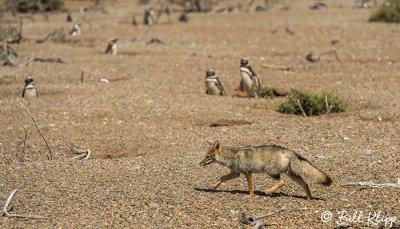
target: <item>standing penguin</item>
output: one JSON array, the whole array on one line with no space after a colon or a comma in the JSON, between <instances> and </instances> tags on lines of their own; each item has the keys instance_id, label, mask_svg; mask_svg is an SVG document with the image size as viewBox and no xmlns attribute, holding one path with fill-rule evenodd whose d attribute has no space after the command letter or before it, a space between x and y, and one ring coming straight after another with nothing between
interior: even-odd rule
<instances>
[{"instance_id":1,"label":"standing penguin","mask_svg":"<svg viewBox=\"0 0 400 229\"><path fill-rule=\"evenodd\" d=\"M117 44L118 38L113 38L115 39L110 40L107 46L106 53L109 54L116 55L118 51L118 48L116 42Z\"/></svg>"},{"instance_id":2,"label":"standing penguin","mask_svg":"<svg viewBox=\"0 0 400 229\"><path fill-rule=\"evenodd\" d=\"M147 8L144 12L144 24L150 26L154 25L155 24L154 15L154 10L150 7L151 8Z\"/></svg>"},{"instance_id":3,"label":"standing penguin","mask_svg":"<svg viewBox=\"0 0 400 229\"><path fill-rule=\"evenodd\" d=\"M25 80L25 85L22 93L22 97L32 98L33 97L38 97L38 92L32 77L31 76L27 76Z\"/></svg>"},{"instance_id":4,"label":"standing penguin","mask_svg":"<svg viewBox=\"0 0 400 229\"><path fill-rule=\"evenodd\" d=\"M257 89L261 87L260 79L257 75L253 70L247 58L242 58L240 64L240 72L241 78L240 85L240 89L242 92L246 92L248 96L253 97L257 97L256 92Z\"/></svg>"},{"instance_id":5,"label":"standing penguin","mask_svg":"<svg viewBox=\"0 0 400 229\"><path fill-rule=\"evenodd\" d=\"M80 36L81 32L80 23L74 23L72 30L70 31L70 35L75 36Z\"/></svg>"},{"instance_id":6,"label":"standing penguin","mask_svg":"<svg viewBox=\"0 0 400 229\"><path fill-rule=\"evenodd\" d=\"M219 80L214 70L210 69L206 71L205 86L206 84L206 94L211 95L225 95L225 91L222 84Z\"/></svg>"}]
</instances>

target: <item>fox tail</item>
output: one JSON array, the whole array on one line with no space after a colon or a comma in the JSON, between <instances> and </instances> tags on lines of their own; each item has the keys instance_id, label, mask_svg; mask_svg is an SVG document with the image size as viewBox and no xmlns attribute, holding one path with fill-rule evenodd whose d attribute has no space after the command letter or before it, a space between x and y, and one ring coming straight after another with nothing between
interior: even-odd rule
<instances>
[{"instance_id":1,"label":"fox tail","mask_svg":"<svg viewBox=\"0 0 400 229\"><path fill-rule=\"evenodd\" d=\"M324 172L316 167L310 162L305 158L300 155L296 154L295 154L297 159L293 160L290 164L290 173L294 175L299 176L306 179L323 185L328 186L332 184L332 179Z\"/></svg>"}]
</instances>

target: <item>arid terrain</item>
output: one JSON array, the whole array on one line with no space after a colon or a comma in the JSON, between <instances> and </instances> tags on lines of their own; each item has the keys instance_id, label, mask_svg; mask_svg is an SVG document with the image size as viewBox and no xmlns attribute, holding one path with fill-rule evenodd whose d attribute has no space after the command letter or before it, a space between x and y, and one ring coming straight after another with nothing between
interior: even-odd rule
<instances>
[{"instance_id":1,"label":"arid terrain","mask_svg":"<svg viewBox=\"0 0 400 229\"><path fill-rule=\"evenodd\" d=\"M380 213L383 219L398 217L394 225L400 226L400 188L373 188L342 185L349 182L370 181L377 183L396 183L400 177L400 31L399 24L368 23L371 9L355 9L355 2L346 0L325 0L328 7L320 10L310 10L311 0L281 0L267 12L189 13L189 23L178 23L179 12L173 12L170 23L163 15L159 24L150 28L142 24L143 7L133 1L120 0L105 3L105 11L78 12L79 2L66 2L74 19L82 23L82 36L76 37L66 36L67 42L35 44L35 40L43 38L53 30L63 28L67 33L73 25L65 21L67 12L24 16L22 44L11 45L20 55L21 62L32 56L63 58L64 64L35 62L26 67L0 67L0 74L16 76L0 79L0 199L1 209L12 189L19 189L12 203L12 213L45 216L45 220L28 220L0 217L0 228L240 228L240 212L246 212L259 217L286 207L285 211L261 219L270 228L338 228L342 226L379 228L367 219L370 214ZM275 183L268 175L255 174L256 194L252 200L247 197L248 188L244 175L213 190L211 184L230 171L216 164L203 168L198 165L207 151L207 141L219 140L222 145L237 146L275 144L290 148L307 158L331 176L334 182L330 187L310 184L314 199L306 201L303 189L285 176L286 185L271 197L261 192ZM239 85L239 65L241 57L248 57L262 84L287 90L291 88L303 89L313 93L330 92L345 100L349 107L345 113L306 117L277 113L275 107L286 98L261 99L239 98L234 95ZM215 69L227 92L227 96L210 96L205 94L204 76L208 68ZM39 91L38 99L25 99L21 97L26 75L34 77ZM336 50L341 62L328 55L321 57L320 63L308 63L304 57L307 52L321 53ZM52 150L53 160L47 160L47 148L20 102L29 109ZM118 56L104 54L108 40L118 36ZM361 221L340 220L338 211L345 211L350 215L362 213ZM89 160L71 160L77 151L88 149L93 153ZM292 66L289 71L264 68L263 64ZM322 223L321 214L329 210L334 214L330 222ZM138 26L131 25L132 14L137 15ZM17 24L18 20L9 16L4 21ZM148 42L157 37L163 44ZM337 45L331 45L332 39L341 39ZM228 125L209 127L220 122ZM100 83L99 79L107 79L109 83Z\"/></svg>"}]
</instances>

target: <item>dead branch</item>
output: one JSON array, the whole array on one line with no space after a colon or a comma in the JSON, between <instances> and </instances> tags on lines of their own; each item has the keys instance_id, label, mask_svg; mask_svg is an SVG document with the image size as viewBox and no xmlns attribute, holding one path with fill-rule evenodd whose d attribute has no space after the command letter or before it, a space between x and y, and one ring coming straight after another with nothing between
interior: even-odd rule
<instances>
[{"instance_id":1,"label":"dead branch","mask_svg":"<svg viewBox=\"0 0 400 229\"><path fill-rule=\"evenodd\" d=\"M295 35L295 33L291 28L287 27L286 27L285 31L290 35Z\"/></svg>"},{"instance_id":2,"label":"dead branch","mask_svg":"<svg viewBox=\"0 0 400 229\"><path fill-rule=\"evenodd\" d=\"M70 159L73 160L80 160L84 158L86 154L84 153L79 155L78 155Z\"/></svg>"},{"instance_id":3,"label":"dead branch","mask_svg":"<svg viewBox=\"0 0 400 229\"><path fill-rule=\"evenodd\" d=\"M312 4L309 8L312 10L319 10L325 8L327 8L327 5L325 3L321 2L319 2Z\"/></svg>"},{"instance_id":4,"label":"dead branch","mask_svg":"<svg viewBox=\"0 0 400 229\"><path fill-rule=\"evenodd\" d=\"M6 66L4 65L12 66L16 66L16 65L12 59L12 57L18 57L18 53L6 42L4 42L2 46L0 48L0 66Z\"/></svg>"},{"instance_id":5,"label":"dead branch","mask_svg":"<svg viewBox=\"0 0 400 229\"><path fill-rule=\"evenodd\" d=\"M333 51L324 52L319 55L320 57L324 55L327 55L334 54L335 57L338 62L341 62L341 60L340 60L336 51L337 50L331 50Z\"/></svg>"},{"instance_id":6,"label":"dead branch","mask_svg":"<svg viewBox=\"0 0 400 229\"><path fill-rule=\"evenodd\" d=\"M332 105L329 105L327 97L327 95L325 95L325 101L326 111L327 109L326 114L328 114L330 112L333 107Z\"/></svg>"},{"instance_id":7,"label":"dead branch","mask_svg":"<svg viewBox=\"0 0 400 229\"><path fill-rule=\"evenodd\" d=\"M18 19L20 20L19 24L19 28L17 33L11 37L7 39L7 43L20 43L20 41L21 41L23 37L22 36L22 31L23 21L21 17Z\"/></svg>"},{"instance_id":8,"label":"dead branch","mask_svg":"<svg viewBox=\"0 0 400 229\"><path fill-rule=\"evenodd\" d=\"M8 45L8 43L6 42L4 42L2 47L0 49L1 52L8 56L11 56L9 55L16 57L20 56L18 54L12 46Z\"/></svg>"},{"instance_id":9,"label":"dead branch","mask_svg":"<svg viewBox=\"0 0 400 229\"><path fill-rule=\"evenodd\" d=\"M310 52L306 54L305 59L310 62L313 63L318 63L320 59L320 56L313 53L314 52Z\"/></svg>"},{"instance_id":10,"label":"dead branch","mask_svg":"<svg viewBox=\"0 0 400 229\"><path fill-rule=\"evenodd\" d=\"M258 217L256 217L248 213L244 212L241 213L240 221L242 224L249 225L253 226L253 228L263 228L264 224L265 225L260 219L268 217L286 210L286 206L285 206L280 209L274 212L269 213Z\"/></svg>"},{"instance_id":11,"label":"dead branch","mask_svg":"<svg viewBox=\"0 0 400 229\"><path fill-rule=\"evenodd\" d=\"M342 186L364 186L372 188L400 188L400 177L397 182L398 183L386 183L376 184L370 181L364 182L352 182L343 184Z\"/></svg>"},{"instance_id":12,"label":"dead branch","mask_svg":"<svg viewBox=\"0 0 400 229\"><path fill-rule=\"evenodd\" d=\"M26 142L28 134L27 130L22 124L22 128L23 128L25 133L24 138L22 153L21 158L20 156L20 160L22 158L21 162L22 161L23 161L26 150Z\"/></svg>"},{"instance_id":13,"label":"dead branch","mask_svg":"<svg viewBox=\"0 0 400 229\"><path fill-rule=\"evenodd\" d=\"M88 148L86 156L82 159L84 160L88 160L89 159L91 155L91 152Z\"/></svg>"},{"instance_id":14,"label":"dead branch","mask_svg":"<svg viewBox=\"0 0 400 229\"><path fill-rule=\"evenodd\" d=\"M22 39L22 29L23 21L21 17L19 19L19 26L10 26L6 27L2 26L0 28L0 39L1 41L5 41L7 43L20 43L20 42Z\"/></svg>"},{"instance_id":15,"label":"dead branch","mask_svg":"<svg viewBox=\"0 0 400 229\"><path fill-rule=\"evenodd\" d=\"M146 43L147 45L150 44L164 44L166 43L157 38L151 38L151 40Z\"/></svg>"},{"instance_id":16,"label":"dead branch","mask_svg":"<svg viewBox=\"0 0 400 229\"><path fill-rule=\"evenodd\" d=\"M89 150L88 148L85 152L81 153L78 155L70 159L73 160L88 160L90 158L91 154L90 148Z\"/></svg>"},{"instance_id":17,"label":"dead branch","mask_svg":"<svg viewBox=\"0 0 400 229\"><path fill-rule=\"evenodd\" d=\"M40 62L57 63L65 63L65 61L63 59L59 58L54 58L38 57L30 57L26 62L26 63L22 65L27 66L28 66L33 62L35 61Z\"/></svg>"},{"instance_id":18,"label":"dead branch","mask_svg":"<svg viewBox=\"0 0 400 229\"><path fill-rule=\"evenodd\" d=\"M41 216L35 215L23 215L13 214L9 213L11 206L10 207L11 202L17 191L17 189L14 189L11 193L6 201L6 202L3 209L3 214L5 217L14 218L34 219L38 219L41 220L46 218Z\"/></svg>"},{"instance_id":19,"label":"dead branch","mask_svg":"<svg viewBox=\"0 0 400 229\"><path fill-rule=\"evenodd\" d=\"M47 41L56 42L54 43L60 42L64 42L66 41L65 36L66 38L66 35L63 28L55 30L50 33L43 39L36 40L36 43L43 43Z\"/></svg>"},{"instance_id":20,"label":"dead branch","mask_svg":"<svg viewBox=\"0 0 400 229\"><path fill-rule=\"evenodd\" d=\"M17 77L16 75L7 75L9 74L4 75L0 73L0 80L3 80L9 78L13 78L15 81Z\"/></svg>"},{"instance_id":21,"label":"dead branch","mask_svg":"<svg viewBox=\"0 0 400 229\"><path fill-rule=\"evenodd\" d=\"M299 105L299 107L301 111L303 116L306 117L307 115L304 110L301 104L299 99L296 100L298 107Z\"/></svg>"},{"instance_id":22,"label":"dead branch","mask_svg":"<svg viewBox=\"0 0 400 229\"><path fill-rule=\"evenodd\" d=\"M40 135L44 141L46 145L49 152L48 156L46 157L50 160L52 160L53 159L52 154L52 152L46 140L40 130L36 122L36 121L32 115L22 102L19 102L19 103L22 107L28 114L31 118L34 123L34 124Z\"/></svg>"},{"instance_id":23,"label":"dead branch","mask_svg":"<svg viewBox=\"0 0 400 229\"><path fill-rule=\"evenodd\" d=\"M287 71L291 70L292 66L288 65L284 66L277 66L265 64L261 65L265 68L280 70Z\"/></svg>"},{"instance_id":24,"label":"dead branch","mask_svg":"<svg viewBox=\"0 0 400 229\"><path fill-rule=\"evenodd\" d=\"M312 63L318 63L320 61L321 57L325 55L329 55L333 54L338 62L341 62L336 51L337 50L334 50L330 51L324 52L318 55L311 52L307 53L305 57L306 60Z\"/></svg>"}]
</instances>

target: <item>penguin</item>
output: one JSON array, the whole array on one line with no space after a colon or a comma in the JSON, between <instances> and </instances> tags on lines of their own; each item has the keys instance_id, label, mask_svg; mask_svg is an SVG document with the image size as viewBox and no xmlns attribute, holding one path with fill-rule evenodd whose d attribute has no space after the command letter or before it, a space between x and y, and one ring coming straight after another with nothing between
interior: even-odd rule
<instances>
[{"instance_id":1,"label":"penguin","mask_svg":"<svg viewBox=\"0 0 400 229\"><path fill-rule=\"evenodd\" d=\"M117 44L116 44L118 40L118 38L113 38L115 39L110 40L107 46L106 50L106 54L108 54L117 55L118 49Z\"/></svg>"},{"instance_id":2,"label":"penguin","mask_svg":"<svg viewBox=\"0 0 400 229\"><path fill-rule=\"evenodd\" d=\"M221 95L221 96L225 95L225 91L222 84L216 74L214 70L210 69L206 71L205 86L206 84L206 94L211 95Z\"/></svg>"},{"instance_id":3,"label":"penguin","mask_svg":"<svg viewBox=\"0 0 400 229\"><path fill-rule=\"evenodd\" d=\"M240 62L240 73L241 77L240 86L240 91L245 92L251 97L256 97L256 90L261 87L261 83L259 78L255 72L253 70L247 58L242 58Z\"/></svg>"},{"instance_id":4,"label":"penguin","mask_svg":"<svg viewBox=\"0 0 400 229\"><path fill-rule=\"evenodd\" d=\"M74 23L72 30L70 31L70 35L75 36L80 36L81 32L80 23Z\"/></svg>"},{"instance_id":5,"label":"penguin","mask_svg":"<svg viewBox=\"0 0 400 229\"><path fill-rule=\"evenodd\" d=\"M155 23L154 16L154 12L152 8L150 7L151 8L147 8L144 12L144 24L150 26L154 25Z\"/></svg>"},{"instance_id":6,"label":"penguin","mask_svg":"<svg viewBox=\"0 0 400 229\"><path fill-rule=\"evenodd\" d=\"M73 19L71 14L67 14L66 21L67 22L73 22Z\"/></svg>"},{"instance_id":7,"label":"penguin","mask_svg":"<svg viewBox=\"0 0 400 229\"><path fill-rule=\"evenodd\" d=\"M39 97L38 92L32 77L31 76L27 76L25 80L25 85L23 89L22 96L22 97L26 98Z\"/></svg>"}]
</instances>

